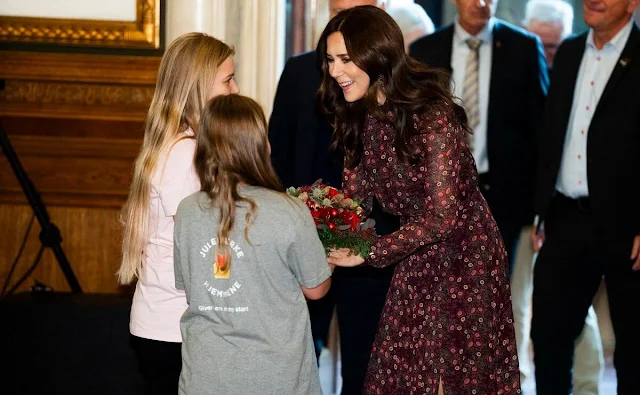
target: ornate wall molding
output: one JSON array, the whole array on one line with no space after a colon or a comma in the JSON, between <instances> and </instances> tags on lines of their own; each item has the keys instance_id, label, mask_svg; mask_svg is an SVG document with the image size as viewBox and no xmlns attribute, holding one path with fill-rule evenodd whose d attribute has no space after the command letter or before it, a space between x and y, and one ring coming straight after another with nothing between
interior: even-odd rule
<instances>
[{"instance_id":1,"label":"ornate wall molding","mask_svg":"<svg viewBox=\"0 0 640 395\"><path fill-rule=\"evenodd\" d=\"M154 88L149 86L75 83L47 81L6 80L5 89L0 92L0 115L15 115L42 117L121 120L140 120L144 118L154 93Z\"/></svg>"},{"instance_id":2,"label":"ornate wall molding","mask_svg":"<svg viewBox=\"0 0 640 395\"><path fill-rule=\"evenodd\" d=\"M68 54L55 54L32 52L3 52L0 58L0 78L6 82L4 88L0 93L0 116L21 116L38 117L143 121L152 99L160 57L111 56L106 55Z\"/></svg>"},{"instance_id":3,"label":"ornate wall molding","mask_svg":"<svg viewBox=\"0 0 640 395\"><path fill-rule=\"evenodd\" d=\"M48 43L62 45L99 47L136 48L158 49L160 45L160 0L136 0L136 20L132 22L68 19L17 17L0 16L0 42Z\"/></svg>"}]
</instances>

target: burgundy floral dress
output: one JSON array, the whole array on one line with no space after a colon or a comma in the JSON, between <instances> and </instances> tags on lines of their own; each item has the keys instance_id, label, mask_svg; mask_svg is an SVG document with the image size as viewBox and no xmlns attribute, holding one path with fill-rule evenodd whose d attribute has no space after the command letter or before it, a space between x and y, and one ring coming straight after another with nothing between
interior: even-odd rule
<instances>
[{"instance_id":1,"label":"burgundy floral dress","mask_svg":"<svg viewBox=\"0 0 640 395\"><path fill-rule=\"evenodd\" d=\"M412 147L418 149L420 159L416 165L398 161L394 146L393 112L386 106L384 120L367 115L363 135L364 151L359 166L344 171L344 189L371 206L372 198L376 198L383 210L401 217L401 230L386 236L378 237L365 264L380 267L397 264L372 350L364 390L364 394L437 394L440 380L446 395L489 394L519 394L520 387L506 253L497 226L479 189L476 167L466 141L466 136L449 105L442 101L432 105L425 113L412 116L416 133L411 140Z\"/></svg>"}]
</instances>

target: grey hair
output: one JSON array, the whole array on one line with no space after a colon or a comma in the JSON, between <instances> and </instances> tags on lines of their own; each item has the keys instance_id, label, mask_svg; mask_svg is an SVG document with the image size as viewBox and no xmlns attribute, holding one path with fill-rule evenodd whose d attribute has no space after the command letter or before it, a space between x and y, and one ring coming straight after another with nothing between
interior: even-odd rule
<instances>
[{"instance_id":1,"label":"grey hair","mask_svg":"<svg viewBox=\"0 0 640 395\"><path fill-rule=\"evenodd\" d=\"M526 6L524 25L526 28L533 22L556 24L561 24L563 32L562 35L562 39L568 36L572 33L573 27L574 12L572 6L564 0L530 0Z\"/></svg>"},{"instance_id":2,"label":"grey hair","mask_svg":"<svg viewBox=\"0 0 640 395\"><path fill-rule=\"evenodd\" d=\"M395 21L399 26L402 32L405 36L415 30L422 29L427 35L432 33L435 31L435 27L431 19L426 12L423 7L415 3L401 3L397 5L393 5L386 9L388 13Z\"/></svg>"}]
</instances>

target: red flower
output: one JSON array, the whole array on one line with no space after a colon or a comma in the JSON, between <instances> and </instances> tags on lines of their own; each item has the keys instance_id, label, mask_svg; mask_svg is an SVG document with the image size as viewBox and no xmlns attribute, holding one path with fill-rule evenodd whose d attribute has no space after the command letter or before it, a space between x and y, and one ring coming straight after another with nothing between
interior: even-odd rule
<instances>
[{"instance_id":1,"label":"red flower","mask_svg":"<svg viewBox=\"0 0 640 395\"><path fill-rule=\"evenodd\" d=\"M322 207L318 209L318 217L323 219L328 220L331 218L331 210L330 208L326 208Z\"/></svg>"},{"instance_id":2,"label":"red flower","mask_svg":"<svg viewBox=\"0 0 640 395\"><path fill-rule=\"evenodd\" d=\"M359 217L356 213L344 211L342 216L343 222L350 225L351 230L357 230L357 227L360 222L360 218Z\"/></svg>"}]
</instances>

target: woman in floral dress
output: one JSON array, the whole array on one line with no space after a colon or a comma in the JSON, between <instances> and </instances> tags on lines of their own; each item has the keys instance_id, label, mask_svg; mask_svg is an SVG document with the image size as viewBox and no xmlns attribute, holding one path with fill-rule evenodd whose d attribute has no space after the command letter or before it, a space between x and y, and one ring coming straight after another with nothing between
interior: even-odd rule
<instances>
[{"instance_id":1,"label":"woman in floral dress","mask_svg":"<svg viewBox=\"0 0 640 395\"><path fill-rule=\"evenodd\" d=\"M341 266L369 265L376 267L397 265L372 351L364 390L364 394L520 394L519 375L510 298L507 257L497 226L478 188L478 175L467 141L466 114L452 99L447 76L420 64L405 55L401 30L387 14L375 7L357 7L343 12L330 21L319 42L317 53L324 76L319 96L335 127L333 148L343 150L345 155L344 189L370 207L375 198L387 213L401 217L402 226L397 232L376 239L368 257L350 255L348 250L332 251L329 263Z\"/></svg>"}]
</instances>

